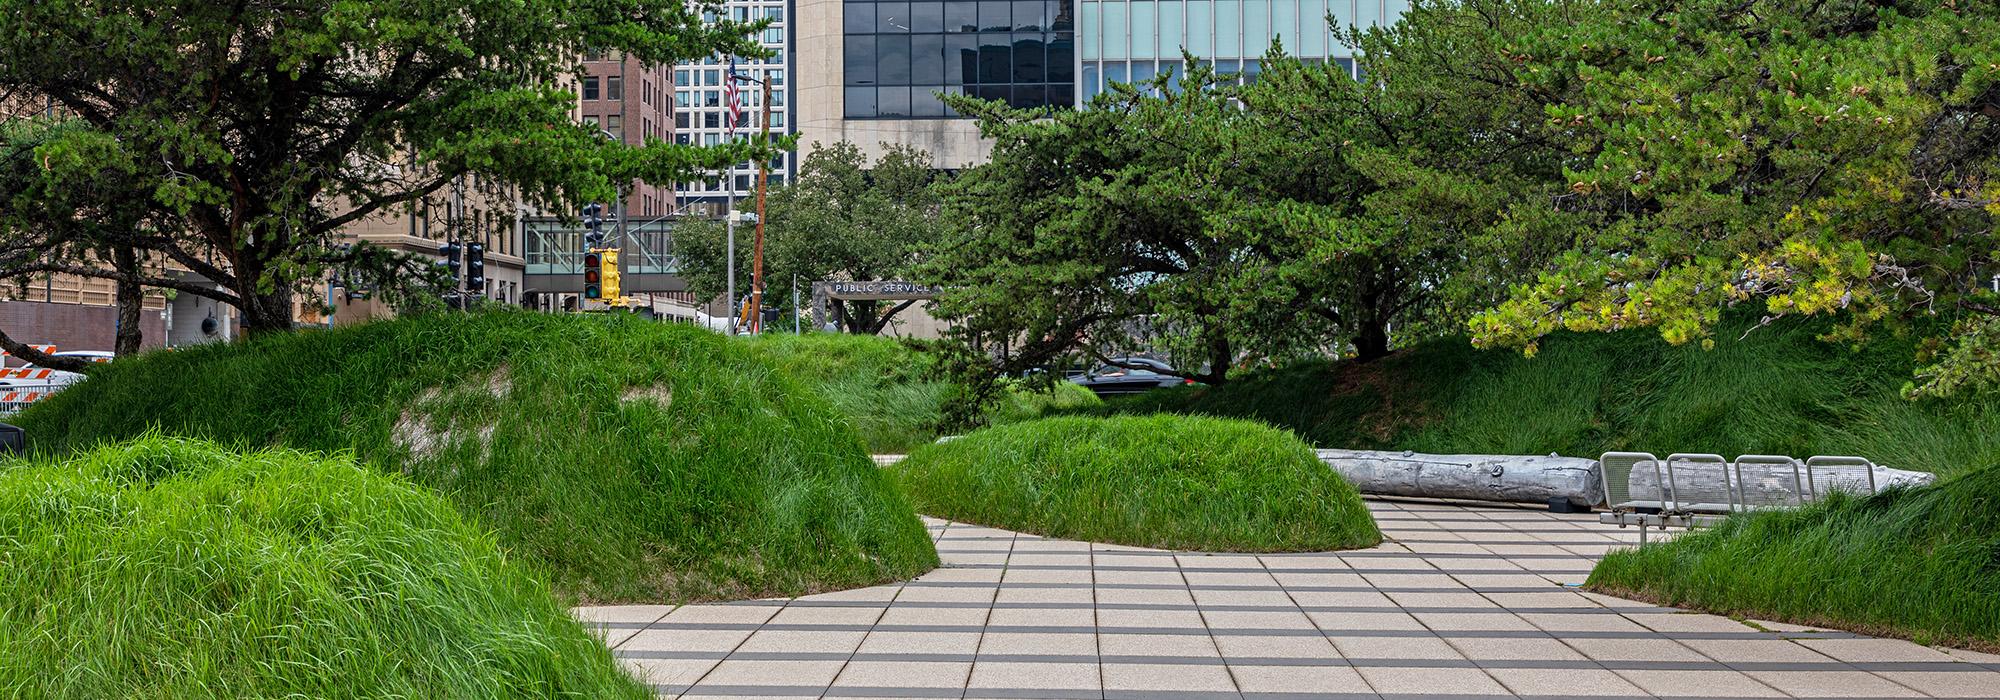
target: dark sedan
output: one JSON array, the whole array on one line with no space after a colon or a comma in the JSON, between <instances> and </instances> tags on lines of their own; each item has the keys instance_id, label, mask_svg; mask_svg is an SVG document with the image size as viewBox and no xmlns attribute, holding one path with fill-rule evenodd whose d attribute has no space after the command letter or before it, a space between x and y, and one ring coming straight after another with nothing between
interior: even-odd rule
<instances>
[{"instance_id":1,"label":"dark sedan","mask_svg":"<svg viewBox=\"0 0 2000 700\"><path fill-rule=\"evenodd\" d=\"M1154 389L1195 383L1191 380L1169 374L1173 371L1170 366L1160 361L1144 358L1118 358L1093 370L1070 378L1072 382L1089 389L1100 396L1137 394Z\"/></svg>"}]
</instances>

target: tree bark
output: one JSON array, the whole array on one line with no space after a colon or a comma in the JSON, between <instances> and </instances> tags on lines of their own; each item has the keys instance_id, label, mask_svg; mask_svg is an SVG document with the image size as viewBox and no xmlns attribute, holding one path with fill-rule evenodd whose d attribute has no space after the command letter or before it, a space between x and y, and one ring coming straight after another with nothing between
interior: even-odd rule
<instances>
[{"instance_id":1,"label":"tree bark","mask_svg":"<svg viewBox=\"0 0 2000 700\"><path fill-rule=\"evenodd\" d=\"M114 250L114 265L121 275L116 282L117 325L113 351L115 355L122 357L139 353L143 343L143 330L141 326L141 315L144 297L143 289L138 281L139 266L137 252L130 246L120 246Z\"/></svg>"},{"instance_id":2,"label":"tree bark","mask_svg":"<svg viewBox=\"0 0 2000 700\"><path fill-rule=\"evenodd\" d=\"M1361 362L1369 362L1387 356L1390 350L1390 340L1385 321L1371 317L1362 324L1353 340L1356 351L1356 361Z\"/></svg>"},{"instance_id":3,"label":"tree bark","mask_svg":"<svg viewBox=\"0 0 2000 700\"><path fill-rule=\"evenodd\" d=\"M873 335L879 335L896 316L916 303L916 300L904 300L878 316L871 313L873 320L868 326L866 334Z\"/></svg>"},{"instance_id":4,"label":"tree bark","mask_svg":"<svg viewBox=\"0 0 2000 700\"><path fill-rule=\"evenodd\" d=\"M253 291L243 295L245 303L241 310L243 314L241 324L244 335L251 336L267 333L291 331L294 327L292 308L294 296L292 289L281 287L268 292Z\"/></svg>"},{"instance_id":5,"label":"tree bark","mask_svg":"<svg viewBox=\"0 0 2000 700\"><path fill-rule=\"evenodd\" d=\"M1603 498L1595 460L1558 456L1442 455L1402 452L1317 449L1319 458L1366 494L1546 504L1557 497L1582 506L1596 505Z\"/></svg>"}]
</instances>

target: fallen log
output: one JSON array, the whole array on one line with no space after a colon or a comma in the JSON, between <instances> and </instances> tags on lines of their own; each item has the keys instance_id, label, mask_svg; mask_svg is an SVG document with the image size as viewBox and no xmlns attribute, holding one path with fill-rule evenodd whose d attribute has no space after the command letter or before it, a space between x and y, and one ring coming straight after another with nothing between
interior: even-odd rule
<instances>
[{"instance_id":1,"label":"fallen log","mask_svg":"<svg viewBox=\"0 0 2000 700\"><path fill-rule=\"evenodd\" d=\"M1319 458L1366 494L1546 504L1561 500L1580 507L1594 506L1603 499L1595 460L1560 456L1446 455L1383 451L1316 449Z\"/></svg>"}]
</instances>

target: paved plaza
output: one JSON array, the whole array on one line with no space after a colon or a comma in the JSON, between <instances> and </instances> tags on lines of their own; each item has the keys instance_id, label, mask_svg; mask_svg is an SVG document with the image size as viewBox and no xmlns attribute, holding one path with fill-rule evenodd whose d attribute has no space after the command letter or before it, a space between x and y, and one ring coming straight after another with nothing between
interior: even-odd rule
<instances>
[{"instance_id":1,"label":"paved plaza","mask_svg":"<svg viewBox=\"0 0 2000 700\"><path fill-rule=\"evenodd\" d=\"M1602 553L1636 542L1636 533L1597 523L1593 514L1557 515L1534 509L1371 499L1370 506L1389 540L1375 549L1334 553L1261 555L1193 554L1059 540L927 519L945 566L909 582L792 599L709 605L596 607L575 611L604 635L618 657L664 696L684 698L1227 698L1528 697L1739 698L1766 697L2000 697L2000 656L1936 649L1904 641L1691 613L1587 593L1576 588Z\"/></svg>"}]
</instances>

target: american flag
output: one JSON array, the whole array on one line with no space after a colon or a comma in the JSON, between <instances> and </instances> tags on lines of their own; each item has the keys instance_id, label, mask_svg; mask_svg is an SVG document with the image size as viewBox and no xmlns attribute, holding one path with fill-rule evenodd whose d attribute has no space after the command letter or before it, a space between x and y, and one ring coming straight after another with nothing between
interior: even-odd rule
<instances>
[{"instance_id":1,"label":"american flag","mask_svg":"<svg viewBox=\"0 0 2000 700\"><path fill-rule=\"evenodd\" d=\"M743 114L740 102L740 96L741 92L738 85L735 62L731 60L728 65L725 77L725 110L724 118L728 133L733 137L743 120Z\"/></svg>"}]
</instances>

